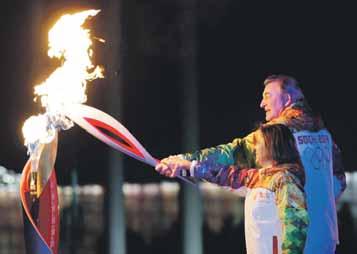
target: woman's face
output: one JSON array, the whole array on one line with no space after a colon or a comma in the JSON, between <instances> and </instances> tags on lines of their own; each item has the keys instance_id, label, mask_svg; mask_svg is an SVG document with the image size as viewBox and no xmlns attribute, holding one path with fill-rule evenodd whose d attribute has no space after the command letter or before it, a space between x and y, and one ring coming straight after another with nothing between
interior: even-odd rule
<instances>
[{"instance_id":1,"label":"woman's face","mask_svg":"<svg viewBox=\"0 0 357 254\"><path fill-rule=\"evenodd\" d=\"M267 151L263 136L260 130L259 132L258 130L256 138L257 137L255 148L256 148L256 160L259 165L263 167L272 165L272 161L270 157L269 159L268 151Z\"/></svg>"}]
</instances>

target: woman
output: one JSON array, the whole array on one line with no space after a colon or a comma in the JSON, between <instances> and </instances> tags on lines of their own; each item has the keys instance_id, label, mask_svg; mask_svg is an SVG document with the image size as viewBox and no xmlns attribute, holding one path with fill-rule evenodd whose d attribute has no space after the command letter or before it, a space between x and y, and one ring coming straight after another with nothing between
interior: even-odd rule
<instances>
[{"instance_id":1,"label":"woman","mask_svg":"<svg viewBox=\"0 0 357 254\"><path fill-rule=\"evenodd\" d=\"M169 177L173 177L185 171L194 178L205 180L223 186L229 187L239 191L245 190L245 231L247 254L282 254L303 253L307 230L308 216L303 188L304 182L304 173L296 146L294 137L286 126L279 124L261 126L255 133L254 140L256 147L256 160L262 168L256 169L241 169L240 165L222 166L218 158L207 157L204 161L192 161L185 160L183 155L172 156L165 159L156 167L157 171Z\"/></svg>"}]
</instances>

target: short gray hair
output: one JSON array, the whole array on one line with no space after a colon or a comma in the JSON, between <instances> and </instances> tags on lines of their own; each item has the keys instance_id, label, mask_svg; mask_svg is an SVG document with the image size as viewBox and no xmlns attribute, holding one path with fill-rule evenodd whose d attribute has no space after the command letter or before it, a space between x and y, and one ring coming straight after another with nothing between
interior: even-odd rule
<instances>
[{"instance_id":1,"label":"short gray hair","mask_svg":"<svg viewBox=\"0 0 357 254\"><path fill-rule=\"evenodd\" d=\"M297 80L291 76L279 74L277 75L271 75L267 77L264 81L264 86L265 86L272 82L278 81L282 90L290 95L292 99L292 102L295 102L304 99L304 96L302 91Z\"/></svg>"}]
</instances>

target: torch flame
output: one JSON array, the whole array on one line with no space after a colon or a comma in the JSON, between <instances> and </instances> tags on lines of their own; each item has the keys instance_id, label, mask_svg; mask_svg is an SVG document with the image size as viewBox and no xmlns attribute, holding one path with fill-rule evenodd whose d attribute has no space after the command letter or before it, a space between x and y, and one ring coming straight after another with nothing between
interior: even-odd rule
<instances>
[{"instance_id":1,"label":"torch flame","mask_svg":"<svg viewBox=\"0 0 357 254\"><path fill-rule=\"evenodd\" d=\"M88 16L95 16L100 10L88 10L76 14L70 15L69 14L62 16L59 20L49 32L49 48L48 55L52 58L64 59L63 65L54 71L45 82L35 87L35 94L41 97L42 106L46 107L47 111L55 113L60 112L63 105L74 103L82 103L86 102L87 98L85 93L87 82L94 79L103 77L102 70L98 65L94 69L91 59L93 53L91 49L92 42L90 38L90 30L81 28Z\"/></svg>"},{"instance_id":2,"label":"torch flame","mask_svg":"<svg viewBox=\"0 0 357 254\"><path fill-rule=\"evenodd\" d=\"M34 116L29 117L23 126L23 130L24 136L28 137L26 141L28 143L25 145L29 144L34 143L38 141L42 143L46 143L49 141L46 139L51 138L52 135L48 136L48 119L45 115L41 114L40 115Z\"/></svg>"},{"instance_id":3,"label":"torch flame","mask_svg":"<svg viewBox=\"0 0 357 254\"><path fill-rule=\"evenodd\" d=\"M49 48L48 53L49 57L63 60L62 65L58 68L42 83L34 87L35 95L40 97L42 106L46 109L45 117L38 116L29 118L25 123L23 129L23 133L26 145L36 142L46 143L51 141L53 134L51 130L54 128L68 129L74 124L64 117L63 113L64 108L69 108L72 103L83 103L87 101L86 90L87 82L99 78L103 78L103 69L92 64L91 59L93 52L91 48L92 44L90 30L81 27L87 19L98 14L101 10L87 10L78 13L64 15L60 18L49 32Z\"/></svg>"}]
</instances>

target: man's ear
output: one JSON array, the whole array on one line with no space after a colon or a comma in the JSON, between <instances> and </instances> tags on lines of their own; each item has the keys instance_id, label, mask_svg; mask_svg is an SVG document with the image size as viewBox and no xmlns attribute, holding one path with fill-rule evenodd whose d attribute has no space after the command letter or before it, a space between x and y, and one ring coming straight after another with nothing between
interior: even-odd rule
<instances>
[{"instance_id":1,"label":"man's ear","mask_svg":"<svg viewBox=\"0 0 357 254\"><path fill-rule=\"evenodd\" d=\"M290 94L288 93L284 93L283 97L284 101L284 107L287 107L291 105L292 103L292 98Z\"/></svg>"}]
</instances>

